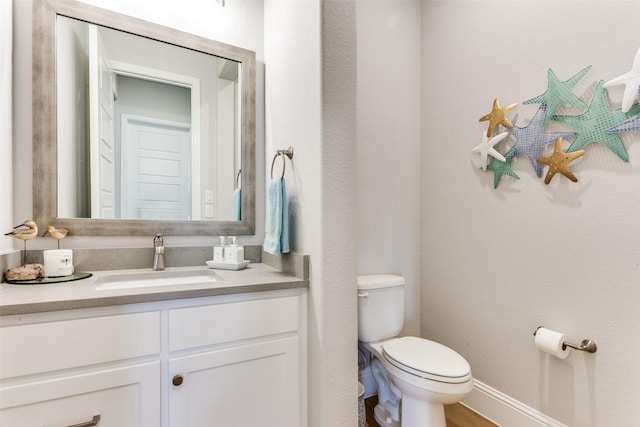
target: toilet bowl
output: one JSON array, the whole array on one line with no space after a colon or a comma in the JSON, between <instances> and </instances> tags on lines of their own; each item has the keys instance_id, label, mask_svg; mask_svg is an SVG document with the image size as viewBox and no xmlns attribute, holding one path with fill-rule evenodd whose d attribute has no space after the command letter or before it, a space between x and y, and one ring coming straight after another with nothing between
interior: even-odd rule
<instances>
[{"instance_id":1,"label":"toilet bowl","mask_svg":"<svg viewBox=\"0 0 640 427\"><path fill-rule=\"evenodd\" d=\"M372 367L378 387L378 403L373 414L382 427L446 427L444 405L458 402L472 390L473 381L469 364L462 356L453 350L439 343L419 337L397 337L403 323L404 305L404 279L399 276L389 275L358 276L359 316L359 338L372 355ZM386 320L381 323L380 317Z\"/></svg>"}]
</instances>

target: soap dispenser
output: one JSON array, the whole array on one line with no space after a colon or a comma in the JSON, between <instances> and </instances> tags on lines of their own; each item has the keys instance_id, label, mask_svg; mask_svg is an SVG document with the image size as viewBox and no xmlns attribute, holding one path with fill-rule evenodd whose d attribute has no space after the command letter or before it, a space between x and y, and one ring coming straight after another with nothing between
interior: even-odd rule
<instances>
[{"instance_id":1,"label":"soap dispenser","mask_svg":"<svg viewBox=\"0 0 640 427\"><path fill-rule=\"evenodd\" d=\"M239 264L244 261L244 248L237 243L237 236L230 236L231 243L225 247L224 255L225 253L225 263Z\"/></svg>"},{"instance_id":2,"label":"soap dispenser","mask_svg":"<svg viewBox=\"0 0 640 427\"><path fill-rule=\"evenodd\" d=\"M213 262L220 263L225 262L225 237L223 236L219 236L220 241L218 245L213 247Z\"/></svg>"}]
</instances>

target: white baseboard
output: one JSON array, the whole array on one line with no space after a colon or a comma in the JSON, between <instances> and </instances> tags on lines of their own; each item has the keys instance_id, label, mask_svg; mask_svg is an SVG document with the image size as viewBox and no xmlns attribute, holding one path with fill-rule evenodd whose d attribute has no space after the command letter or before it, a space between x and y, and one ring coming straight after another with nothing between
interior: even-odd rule
<instances>
[{"instance_id":1,"label":"white baseboard","mask_svg":"<svg viewBox=\"0 0 640 427\"><path fill-rule=\"evenodd\" d=\"M474 387L472 391L461 403L486 418L502 427L567 427L566 425L555 420L526 405L479 381L474 379Z\"/></svg>"}]
</instances>

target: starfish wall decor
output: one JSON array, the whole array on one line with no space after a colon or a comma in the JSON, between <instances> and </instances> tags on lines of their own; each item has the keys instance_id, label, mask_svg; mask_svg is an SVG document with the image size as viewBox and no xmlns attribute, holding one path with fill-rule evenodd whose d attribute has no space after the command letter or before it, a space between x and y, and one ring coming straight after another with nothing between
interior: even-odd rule
<instances>
[{"instance_id":1,"label":"starfish wall decor","mask_svg":"<svg viewBox=\"0 0 640 427\"><path fill-rule=\"evenodd\" d=\"M640 106L637 102L640 97L640 50L638 48L630 71L605 83L601 80L597 83L593 96L588 103L573 93L573 88L592 67L587 66L565 82L559 80L551 68L547 72L547 89L543 94L523 102L521 104L541 104L533 118L524 126L517 126L508 118L507 113L517 105L517 102L501 108L499 100L495 97L491 112L481 117L480 122L489 121L487 131L482 136L482 143L472 149L472 153L479 153L481 162L480 169L494 171L494 189L498 187L502 177L506 175L519 180L519 176L511 169L509 164L515 157L526 156L539 178L543 176L543 167L547 165L547 173L543 182L548 185L557 173L576 183L578 179L568 164L577 158L585 155L589 144L594 143L606 146L624 162L629 162L628 153L619 135L623 132L640 131ZM621 109L612 109L605 88L623 84L625 87ZM584 109L583 113L576 115L557 115L556 110L564 104ZM555 132L547 130L551 121L563 123L571 127L574 131ZM511 134L513 143L500 145L506 152L502 153L494 147L501 141L507 141L506 134ZM549 156L542 155L546 146L554 143L554 152ZM499 126L503 126L507 131L494 136L494 131ZM563 149L563 142L568 140L569 146L565 152Z\"/></svg>"}]
</instances>

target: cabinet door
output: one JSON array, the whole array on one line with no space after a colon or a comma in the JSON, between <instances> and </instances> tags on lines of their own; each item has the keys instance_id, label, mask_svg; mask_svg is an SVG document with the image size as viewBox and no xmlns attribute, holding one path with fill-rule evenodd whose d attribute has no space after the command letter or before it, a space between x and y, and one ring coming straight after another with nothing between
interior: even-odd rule
<instances>
[{"instance_id":1,"label":"cabinet door","mask_svg":"<svg viewBox=\"0 0 640 427\"><path fill-rule=\"evenodd\" d=\"M224 427L271 426L278 427L303 425L301 411L302 393L300 382L300 368L297 336L250 344L171 359L169 363L170 380L169 405L170 427Z\"/></svg>"},{"instance_id":2,"label":"cabinet door","mask_svg":"<svg viewBox=\"0 0 640 427\"><path fill-rule=\"evenodd\" d=\"M63 427L88 422L96 415L100 415L99 427L160 427L160 361L155 361L147 363L32 382L0 387L0 426L5 427L36 426Z\"/></svg>"}]
</instances>

